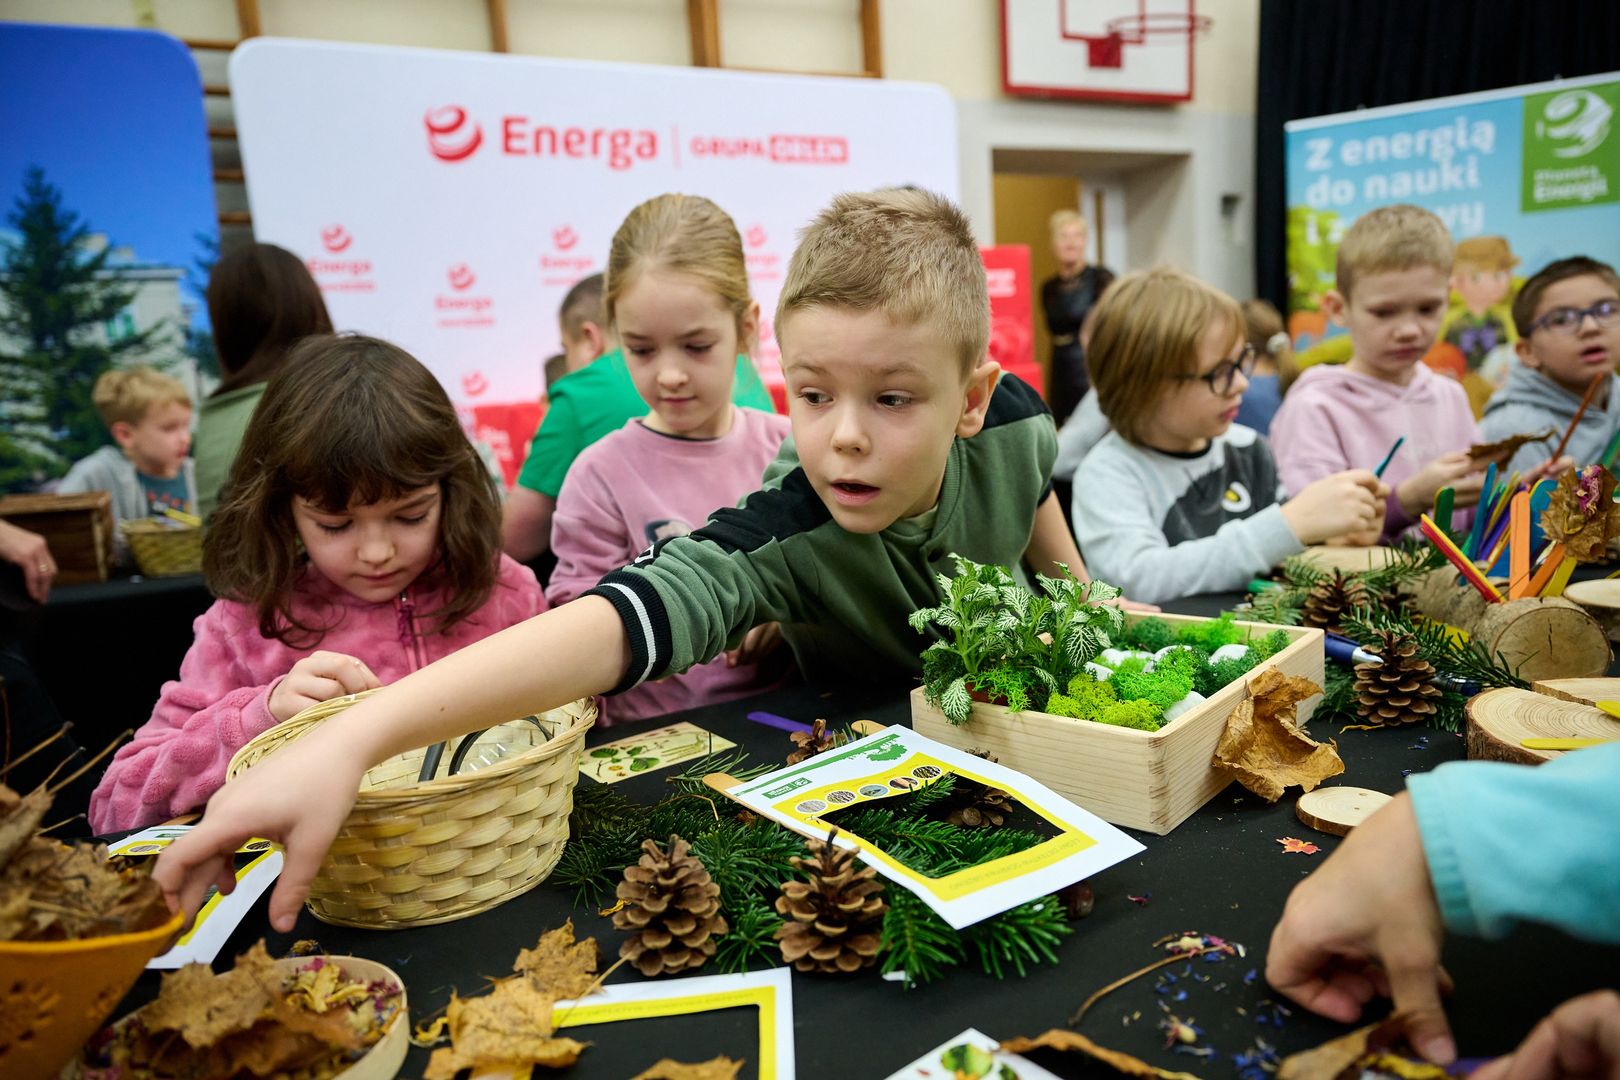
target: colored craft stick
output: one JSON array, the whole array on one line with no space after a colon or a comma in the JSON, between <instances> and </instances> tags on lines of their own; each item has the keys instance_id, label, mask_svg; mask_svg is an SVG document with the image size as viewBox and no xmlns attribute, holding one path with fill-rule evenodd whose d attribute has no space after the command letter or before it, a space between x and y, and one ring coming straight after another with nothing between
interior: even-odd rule
<instances>
[{"instance_id":1,"label":"colored craft stick","mask_svg":"<svg viewBox=\"0 0 1620 1080\"><path fill-rule=\"evenodd\" d=\"M1510 536L1505 519L1493 541L1485 559L1476 561L1487 577L1501 577L1508 576L1509 568L1507 559Z\"/></svg>"},{"instance_id":2,"label":"colored craft stick","mask_svg":"<svg viewBox=\"0 0 1620 1080\"><path fill-rule=\"evenodd\" d=\"M1439 527L1449 534L1451 530L1454 509L1455 493L1454 488L1446 487L1437 492L1433 517Z\"/></svg>"},{"instance_id":3,"label":"colored craft stick","mask_svg":"<svg viewBox=\"0 0 1620 1080\"><path fill-rule=\"evenodd\" d=\"M1422 532L1458 571L1488 602L1499 603L1503 598L1498 590L1437 526L1427 514L1422 514L1419 523Z\"/></svg>"},{"instance_id":4,"label":"colored craft stick","mask_svg":"<svg viewBox=\"0 0 1620 1080\"><path fill-rule=\"evenodd\" d=\"M1550 541L1543 531L1541 520L1550 505L1551 498L1556 488L1556 482L1543 478L1530 488L1531 549L1534 558L1535 553L1544 551Z\"/></svg>"},{"instance_id":5,"label":"colored craft stick","mask_svg":"<svg viewBox=\"0 0 1620 1080\"><path fill-rule=\"evenodd\" d=\"M1528 738L1521 740L1521 746L1527 749L1550 751L1579 749L1617 741L1619 740L1599 738L1576 738Z\"/></svg>"},{"instance_id":6,"label":"colored craft stick","mask_svg":"<svg viewBox=\"0 0 1620 1080\"><path fill-rule=\"evenodd\" d=\"M1534 596L1541 596L1562 563L1565 553L1565 545L1561 542L1555 542L1544 552L1542 565L1532 578L1525 595Z\"/></svg>"},{"instance_id":7,"label":"colored craft stick","mask_svg":"<svg viewBox=\"0 0 1620 1080\"><path fill-rule=\"evenodd\" d=\"M1381 462L1374 471L1375 477L1381 478L1383 474L1407 438L1403 435L1397 439Z\"/></svg>"},{"instance_id":8,"label":"colored craft stick","mask_svg":"<svg viewBox=\"0 0 1620 1080\"><path fill-rule=\"evenodd\" d=\"M1540 595L1544 598L1561 597L1571 577L1576 566L1576 561L1573 557L1567 556L1559 563L1549 583Z\"/></svg>"},{"instance_id":9,"label":"colored craft stick","mask_svg":"<svg viewBox=\"0 0 1620 1080\"><path fill-rule=\"evenodd\" d=\"M1620 431L1617 431L1606 447L1600 462L1607 469L1613 471L1617 457L1620 457Z\"/></svg>"},{"instance_id":10,"label":"colored craft stick","mask_svg":"<svg viewBox=\"0 0 1620 1080\"><path fill-rule=\"evenodd\" d=\"M1508 519L1504 516L1488 530L1481 553L1476 554L1474 561L1483 565L1487 572L1493 571L1506 548Z\"/></svg>"},{"instance_id":11,"label":"colored craft stick","mask_svg":"<svg viewBox=\"0 0 1620 1080\"><path fill-rule=\"evenodd\" d=\"M1478 558L1483 543L1486 520L1485 506L1476 506L1473 522L1468 541L1464 548L1465 554L1470 558ZM1497 465L1493 462L1488 465L1481 491L1487 493L1493 492L1497 470Z\"/></svg>"},{"instance_id":12,"label":"colored craft stick","mask_svg":"<svg viewBox=\"0 0 1620 1080\"><path fill-rule=\"evenodd\" d=\"M1283 588L1282 583L1266 579L1252 579L1247 586L1247 591L1252 594L1255 594L1276 589Z\"/></svg>"},{"instance_id":13,"label":"colored craft stick","mask_svg":"<svg viewBox=\"0 0 1620 1080\"><path fill-rule=\"evenodd\" d=\"M1588 387L1577 410L1552 455L1552 460L1556 461L1560 458L1587 409L1595 398L1598 389L1609 378L1610 372L1606 370L1595 374Z\"/></svg>"},{"instance_id":14,"label":"colored craft stick","mask_svg":"<svg viewBox=\"0 0 1620 1080\"><path fill-rule=\"evenodd\" d=\"M761 711L753 711L746 714L746 718L753 722L788 732L802 732L807 733L812 730L812 725L789 719L772 713Z\"/></svg>"},{"instance_id":15,"label":"colored craft stick","mask_svg":"<svg viewBox=\"0 0 1620 1080\"><path fill-rule=\"evenodd\" d=\"M1509 559L1509 597L1516 600L1524 595L1530 581L1530 495L1528 491L1520 491L1513 496L1509 513L1510 526Z\"/></svg>"},{"instance_id":16,"label":"colored craft stick","mask_svg":"<svg viewBox=\"0 0 1620 1080\"><path fill-rule=\"evenodd\" d=\"M1504 520L1513 494L1517 492L1519 486L1517 482L1519 474L1516 472L1510 475L1506 483L1499 486L1499 491L1492 493L1491 510L1491 518L1488 524L1488 533Z\"/></svg>"}]
</instances>

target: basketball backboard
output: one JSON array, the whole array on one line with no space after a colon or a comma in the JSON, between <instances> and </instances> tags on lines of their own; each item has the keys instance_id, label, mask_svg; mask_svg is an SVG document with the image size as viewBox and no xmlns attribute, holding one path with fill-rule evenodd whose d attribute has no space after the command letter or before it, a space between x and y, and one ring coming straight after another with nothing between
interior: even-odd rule
<instances>
[{"instance_id":1,"label":"basketball backboard","mask_svg":"<svg viewBox=\"0 0 1620 1080\"><path fill-rule=\"evenodd\" d=\"M1131 102L1168 103L1188 101L1192 98L1193 34L1208 27L1211 20L1194 12L1194 0L1002 0L1003 86L1008 94Z\"/></svg>"}]
</instances>

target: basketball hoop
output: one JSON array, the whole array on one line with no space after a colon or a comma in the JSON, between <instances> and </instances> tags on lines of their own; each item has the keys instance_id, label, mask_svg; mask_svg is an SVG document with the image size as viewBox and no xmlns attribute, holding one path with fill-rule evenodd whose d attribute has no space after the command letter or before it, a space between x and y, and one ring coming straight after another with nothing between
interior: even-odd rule
<instances>
[{"instance_id":1,"label":"basketball hoop","mask_svg":"<svg viewBox=\"0 0 1620 1080\"><path fill-rule=\"evenodd\" d=\"M1100 36L1071 32L1066 25L1059 29L1064 39L1084 41L1088 48L1088 63L1091 68L1117 69L1122 67L1125 45L1145 45L1150 36L1186 36L1189 40L1196 34L1207 33L1214 23L1211 17L1190 13L1140 11L1136 14L1112 18L1104 24L1104 34Z\"/></svg>"}]
</instances>

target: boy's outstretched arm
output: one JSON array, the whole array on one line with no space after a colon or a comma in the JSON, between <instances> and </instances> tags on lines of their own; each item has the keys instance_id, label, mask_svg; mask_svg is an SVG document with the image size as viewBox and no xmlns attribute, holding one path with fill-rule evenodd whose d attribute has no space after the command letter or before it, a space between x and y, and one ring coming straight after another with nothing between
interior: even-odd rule
<instances>
[{"instance_id":1,"label":"boy's outstretched arm","mask_svg":"<svg viewBox=\"0 0 1620 1080\"><path fill-rule=\"evenodd\" d=\"M1064 515L1064 511L1054 492L1049 492L1036 511L1031 537L1023 558L1033 572L1057 579L1063 577L1063 565L1079 581L1088 582L1090 578Z\"/></svg>"},{"instance_id":2,"label":"boy's outstretched arm","mask_svg":"<svg viewBox=\"0 0 1620 1080\"><path fill-rule=\"evenodd\" d=\"M233 852L248 837L264 837L284 845L286 861L269 903L272 926L283 932L290 930L319 865L352 806L365 770L390 756L613 689L622 679L630 658L623 623L610 602L589 595L492 636L423 669L342 712L224 786L210 799L203 822L166 850L153 874L172 907L194 914L211 883L228 892L234 884Z\"/></svg>"}]
</instances>

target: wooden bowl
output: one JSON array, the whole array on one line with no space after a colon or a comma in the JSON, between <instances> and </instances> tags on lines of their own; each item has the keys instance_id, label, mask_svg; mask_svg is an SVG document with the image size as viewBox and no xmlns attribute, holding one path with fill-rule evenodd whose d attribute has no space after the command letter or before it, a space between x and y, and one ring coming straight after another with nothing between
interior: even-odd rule
<instances>
[{"instance_id":1,"label":"wooden bowl","mask_svg":"<svg viewBox=\"0 0 1620 1080\"><path fill-rule=\"evenodd\" d=\"M1620 642L1620 579L1605 578L1571 583L1564 589L1564 596L1589 612L1598 622L1611 642Z\"/></svg>"}]
</instances>

